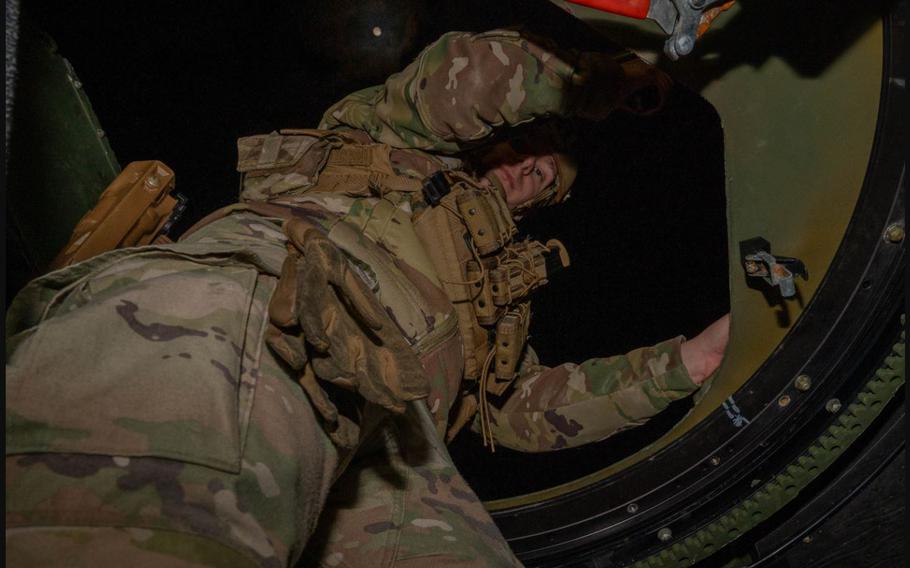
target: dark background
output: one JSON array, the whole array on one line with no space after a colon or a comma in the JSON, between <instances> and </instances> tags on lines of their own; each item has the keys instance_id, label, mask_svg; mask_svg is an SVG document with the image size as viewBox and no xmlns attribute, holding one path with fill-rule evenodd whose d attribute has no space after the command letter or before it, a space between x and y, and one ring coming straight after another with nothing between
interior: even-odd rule
<instances>
[{"instance_id":1,"label":"dark background","mask_svg":"<svg viewBox=\"0 0 910 568\"><path fill-rule=\"evenodd\" d=\"M234 0L204 2L148 1L142 2L33 0L23 2L24 15L55 39L81 80L121 165L137 160L159 159L176 170L177 190L190 198L188 210L176 228L177 235L211 210L237 200L236 138L282 128L315 127L324 109L349 92L379 82L408 63L426 45L447 30L482 30L518 23L556 39L564 46L591 49L608 46L607 41L547 1L421 2L407 0L312 2L249 2ZM691 337L729 309L724 198L723 137L718 116L705 100L677 83L662 113L647 118L618 113L600 124L578 124L581 141L580 175L567 204L537 213L521 223L522 230L541 240L556 237L565 243L573 260L570 268L535 295L531 341L544 363L554 364L619 353L681 334ZM450 448L465 477L484 499L513 495L550 486L597 470L656 439L687 411L692 402L683 400L645 426L586 447L552 454L526 455L500 448L491 456L472 432L460 434ZM383 30L378 38L371 33L375 25Z\"/></svg>"}]
</instances>

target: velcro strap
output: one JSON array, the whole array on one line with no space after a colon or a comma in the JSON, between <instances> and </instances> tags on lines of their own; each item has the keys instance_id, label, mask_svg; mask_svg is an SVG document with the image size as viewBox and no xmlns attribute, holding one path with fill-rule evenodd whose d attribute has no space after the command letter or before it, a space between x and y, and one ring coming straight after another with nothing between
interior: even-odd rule
<instances>
[{"instance_id":1,"label":"velcro strap","mask_svg":"<svg viewBox=\"0 0 910 568\"><path fill-rule=\"evenodd\" d=\"M371 165L372 161L372 146L360 145L346 145L335 149L329 154L328 165L365 167Z\"/></svg>"}]
</instances>

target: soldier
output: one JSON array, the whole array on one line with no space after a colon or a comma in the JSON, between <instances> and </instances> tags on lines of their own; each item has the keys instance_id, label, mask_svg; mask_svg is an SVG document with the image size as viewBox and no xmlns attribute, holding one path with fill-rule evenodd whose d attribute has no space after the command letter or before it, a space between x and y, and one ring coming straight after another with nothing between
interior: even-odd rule
<instances>
[{"instance_id":1,"label":"soldier","mask_svg":"<svg viewBox=\"0 0 910 568\"><path fill-rule=\"evenodd\" d=\"M527 451L555 450L605 438L623 428L640 424L672 401L692 393L717 367L727 342L726 316L689 342L679 337L625 355L545 368L525 343L530 312L528 294L568 259L560 242L515 241L514 214L565 199L575 175L558 127L547 126L527 134L522 144L497 138L504 129L548 117L602 118L646 84L666 85L663 78L638 63L623 67L601 54L564 52L543 41L501 30L481 34L447 33L383 85L356 92L330 108L318 130L283 131L239 140L238 170L243 174L242 203L214 212L173 244L112 251L33 281L19 295L8 313L7 446L7 556L16 565L85 564L286 566L301 559L326 566L519 565L480 502L452 465L443 440L469 424L485 441ZM498 140L474 168L455 156Z\"/></svg>"}]
</instances>

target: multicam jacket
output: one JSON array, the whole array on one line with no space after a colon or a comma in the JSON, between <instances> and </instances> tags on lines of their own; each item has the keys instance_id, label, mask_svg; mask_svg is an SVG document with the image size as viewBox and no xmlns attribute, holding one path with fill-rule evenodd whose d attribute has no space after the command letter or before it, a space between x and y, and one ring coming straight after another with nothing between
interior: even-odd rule
<instances>
[{"instance_id":1,"label":"multicam jacket","mask_svg":"<svg viewBox=\"0 0 910 568\"><path fill-rule=\"evenodd\" d=\"M373 141L389 145L392 166L399 175L420 178L438 169L458 167L451 155L481 143L502 127L516 126L544 116L569 116L586 94L577 85L577 57L527 39L516 32L499 30L480 34L450 32L424 50L414 62L381 85L358 91L335 104L325 113L320 128L357 130L368 134ZM622 429L639 425L674 401L697 390L682 363L680 353L682 336L620 356L591 359L580 364L567 363L551 368L540 364L532 348L528 347L511 395L500 405L491 406L491 430L498 443L522 451L537 452L576 446L605 438ZM437 415L454 404L450 394L459 392L451 383L443 390L450 395L444 398L436 388L428 402ZM479 419L475 419L472 428L480 431Z\"/></svg>"}]
</instances>

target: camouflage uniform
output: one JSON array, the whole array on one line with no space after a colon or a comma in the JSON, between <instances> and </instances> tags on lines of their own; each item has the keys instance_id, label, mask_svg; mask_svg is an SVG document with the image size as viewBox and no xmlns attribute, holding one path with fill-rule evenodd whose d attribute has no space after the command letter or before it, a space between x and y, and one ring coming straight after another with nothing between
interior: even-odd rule
<instances>
[{"instance_id":1,"label":"camouflage uniform","mask_svg":"<svg viewBox=\"0 0 910 568\"><path fill-rule=\"evenodd\" d=\"M35 280L18 295L7 316L7 558L16 565L105 564L201 566L286 566L303 559L325 566L426 565L518 565L498 529L453 465L441 439L462 378L461 343L457 335L434 336L454 314L418 251L370 232L371 213L391 203L403 232L417 203L408 196L350 197L291 191L268 199L282 216L261 208L239 206L175 244L113 251ZM426 402L413 403L398 417L366 405L356 450L336 446L289 367L266 346L268 306L288 250L280 225L286 215L304 216L318 223L337 245L393 278L416 306L409 312L396 302L395 322L420 356L431 390ZM543 115L566 115L579 101L571 55L559 54L508 31L483 34L448 34L424 51L413 64L381 86L357 92L329 109L321 128L358 130L355 136L390 145L394 174L419 180L434 170L461 167L449 154L485 140L497 126L514 126ZM523 451L541 451L581 445L638 424L696 388L682 366L678 338L630 354L549 368L540 365L529 348L511 396L491 414L496 442ZM432 350L419 348L427 337L435 337Z\"/></svg>"}]
</instances>

